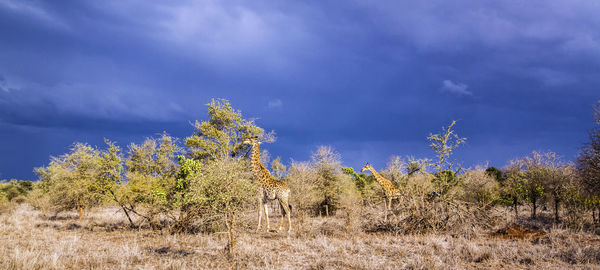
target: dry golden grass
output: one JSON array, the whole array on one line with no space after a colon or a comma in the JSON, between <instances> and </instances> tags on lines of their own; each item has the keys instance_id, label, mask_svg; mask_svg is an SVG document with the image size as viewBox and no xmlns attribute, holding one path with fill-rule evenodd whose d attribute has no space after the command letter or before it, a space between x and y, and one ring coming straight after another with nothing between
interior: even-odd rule
<instances>
[{"instance_id":1,"label":"dry golden grass","mask_svg":"<svg viewBox=\"0 0 600 270\"><path fill-rule=\"evenodd\" d=\"M227 240L225 234L182 234L172 235L148 229L130 229L123 222L124 218L117 208L104 208L93 213L88 213L82 221L78 221L76 213L63 213L54 217L43 214L24 204L0 214L0 269L230 269L402 269L471 269L475 268L536 269L600 269L600 236L582 233L575 233L560 229L550 229L545 236L532 239L506 239L490 236L490 232L480 232L478 237L471 239L441 235L417 235L395 236L388 233L366 233L356 229L346 230L347 218L319 218L305 217L303 221L294 217L294 222L301 223L289 237L284 233L254 233L255 215L249 212L240 222L240 231L235 257L227 257L223 249ZM272 223L278 223L278 217L272 217Z\"/></svg>"}]
</instances>

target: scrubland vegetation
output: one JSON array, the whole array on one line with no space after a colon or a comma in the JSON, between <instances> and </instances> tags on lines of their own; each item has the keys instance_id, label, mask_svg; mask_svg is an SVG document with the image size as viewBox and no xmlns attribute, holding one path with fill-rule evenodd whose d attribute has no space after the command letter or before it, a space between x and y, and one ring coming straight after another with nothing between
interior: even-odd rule
<instances>
[{"instance_id":1,"label":"scrubland vegetation","mask_svg":"<svg viewBox=\"0 0 600 270\"><path fill-rule=\"evenodd\" d=\"M575 163L565 161L552 151L537 152L512 160L505 165L464 168L451 156L468 139L456 135L454 122L426 138L431 142L433 159L394 156L380 173L402 191L402 196L393 202L392 211L384 211L384 192L373 176L342 165L342 157L330 146L317 147L308 161L294 161L286 165L277 157L269 164L270 172L291 187L290 203L293 207L291 233L255 231L257 223L257 187L249 168L248 149L241 142L246 138L257 136L267 143L275 141L274 133L267 133L253 122L247 120L225 100L213 100L208 106L208 120L195 123L195 133L181 141L166 134L129 145L125 151L109 140L102 148L76 142L69 152L52 158L47 166L37 169L38 182L10 180L0 185L0 252L2 269L131 268L272 268L328 269L333 268L386 269L483 268L600 268L600 111L596 110L597 124ZM269 165L268 152L263 152L263 166ZM271 207L275 220L281 215L277 207Z\"/></svg>"}]
</instances>

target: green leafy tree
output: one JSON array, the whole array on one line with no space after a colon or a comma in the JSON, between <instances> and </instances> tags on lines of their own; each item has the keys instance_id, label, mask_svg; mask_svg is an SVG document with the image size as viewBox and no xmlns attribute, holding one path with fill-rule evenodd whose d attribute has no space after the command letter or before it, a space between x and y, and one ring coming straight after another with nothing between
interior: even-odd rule
<instances>
[{"instance_id":1,"label":"green leafy tree","mask_svg":"<svg viewBox=\"0 0 600 270\"><path fill-rule=\"evenodd\" d=\"M176 177L180 169L175 156L182 153L182 149L176 145L176 139L164 133L158 138L148 138L140 145L134 144L130 144L128 154L125 160L125 174L128 181L124 190L119 199L122 204L125 205L127 210L140 216L150 222L153 226L157 225L157 219L162 215L166 215L172 217L172 212L177 212L180 205L176 202L178 198L170 196L176 191ZM140 211L137 206L139 204L144 205L144 211Z\"/></svg>"},{"instance_id":2,"label":"green leafy tree","mask_svg":"<svg viewBox=\"0 0 600 270\"><path fill-rule=\"evenodd\" d=\"M514 212L516 221L518 217L518 208L522 201L525 197L525 174L523 170L522 163L519 159L509 161L509 165L503 168L504 174L504 181L502 181L500 188L500 199L503 204L513 207Z\"/></svg>"},{"instance_id":3,"label":"green leafy tree","mask_svg":"<svg viewBox=\"0 0 600 270\"><path fill-rule=\"evenodd\" d=\"M251 121L243 119L240 110L236 111L230 104L228 100L222 99L218 100L212 99L208 105L208 114L209 120L200 122L196 121L195 126L196 132L185 140L185 145L189 147L191 156L197 160L221 158L237 156L242 153L242 141L246 138L256 136L263 137L264 130L256 125Z\"/></svg>"},{"instance_id":4,"label":"green leafy tree","mask_svg":"<svg viewBox=\"0 0 600 270\"><path fill-rule=\"evenodd\" d=\"M226 224L228 233L228 243L225 249L231 254L234 250L236 239L236 220L241 212L255 205L251 203L256 201L256 188L251 179L247 161L239 158L226 157L201 161L180 157L181 170L177 177L179 190L189 190L189 193L184 193L181 202L189 207L184 209L192 209L185 218L191 218L194 214L205 223L218 222Z\"/></svg>"},{"instance_id":5,"label":"green leafy tree","mask_svg":"<svg viewBox=\"0 0 600 270\"><path fill-rule=\"evenodd\" d=\"M83 213L83 209L99 205L102 201L102 197L99 193L95 192L95 179L99 172L100 168L100 152L96 149L86 144L76 142L69 153L56 157L52 157L50 164L46 167L39 168L35 171L40 177L43 191L57 211L70 210L78 209L80 220Z\"/></svg>"},{"instance_id":6,"label":"green leafy tree","mask_svg":"<svg viewBox=\"0 0 600 270\"><path fill-rule=\"evenodd\" d=\"M5 201L10 201L21 196L26 196L29 192L33 190L33 181L25 181L12 179L8 182L4 181L0 181L0 201L7 200Z\"/></svg>"},{"instance_id":7,"label":"green leafy tree","mask_svg":"<svg viewBox=\"0 0 600 270\"><path fill-rule=\"evenodd\" d=\"M122 155L121 150L115 143L105 139L105 142L108 148L100 153L100 156L98 162L98 173L92 182L92 186L91 190L100 194L106 197L110 200L119 205L128 219L130 226L134 227L135 225L130 212L135 212L135 207L133 203L130 199L130 191L124 178L124 159Z\"/></svg>"},{"instance_id":8,"label":"green leafy tree","mask_svg":"<svg viewBox=\"0 0 600 270\"><path fill-rule=\"evenodd\" d=\"M364 203L379 203L383 197L382 191L377 182L375 178L372 174L368 174L357 172L356 173L352 167L342 167L341 169L344 174L351 176L354 181L354 183L360 194Z\"/></svg>"},{"instance_id":9,"label":"green leafy tree","mask_svg":"<svg viewBox=\"0 0 600 270\"><path fill-rule=\"evenodd\" d=\"M551 173L551 169L547 165L544 154L534 151L530 157L526 157L520 161L524 170L523 186L525 198L531 204L532 208L531 218L536 218L537 212L537 208L541 199L543 198L545 191L545 185L546 179Z\"/></svg>"},{"instance_id":10,"label":"green leafy tree","mask_svg":"<svg viewBox=\"0 0 600 270\"><path fill-rule=\"evenodd\" d=\"M502 183L504 179L503 174L503 172L499 169L495 167L491 166L493 167L488 167L485 171L488 175L494 178L498 183Z\"/></svg>"}]
</instances>

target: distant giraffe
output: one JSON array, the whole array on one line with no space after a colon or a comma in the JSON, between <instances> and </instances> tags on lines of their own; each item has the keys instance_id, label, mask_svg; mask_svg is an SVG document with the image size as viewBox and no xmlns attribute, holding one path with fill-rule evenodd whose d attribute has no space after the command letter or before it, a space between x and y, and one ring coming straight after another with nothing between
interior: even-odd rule
<instances>
[{"instance_id":1,"label":"distant giraffe","mask_svg":"<svg viewBox=\"0 0 600 270\"><path fill-rule=\"evenodd\" d=\"M373 167L373 166L368 163L360 170L363 172L367 170L371 172L377 181L382 187L384 191L386 199L385 205L386 207L386 219L387 217L387 211L391 209L392 203L392 199L397 198L401 195L401 191L393 185L393 183L379 174Z\"/></svg>"},{"instance_id":2,"label":"distant giraffe","mask_svg":"<svg viewBox=\"0 0 600 270\"><path fill-rule=\"evenodd\" d=\"M268 210L268 202L277 199L282 210L282 215L278 230L281 230L283 226L284 216L287 216L288 222L288 233L291 232L291 205L288 204L290 189L286 183L279 181L274 177L270 173L260 162L260 154L258 137L253 137L243 141L244 144L248 144L252 146L251 163L253 174L257 181L259 188L258 222L257 231L260 230L262 214L261 208L264 209L267 232L270 228Z\"/></svg>"}]
</instances>

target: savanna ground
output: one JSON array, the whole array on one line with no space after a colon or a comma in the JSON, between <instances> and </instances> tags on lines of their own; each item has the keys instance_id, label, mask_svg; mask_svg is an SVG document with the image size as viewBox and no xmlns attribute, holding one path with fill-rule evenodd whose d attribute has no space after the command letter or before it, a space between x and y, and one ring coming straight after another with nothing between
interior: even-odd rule
<instances>
[{"instance_id":1,"label":"savanna ground","mask_svg":"<svg viewBox=\"0 0 600 270\"><path fill-rule=\"evenodd\" d=\"M293 217L294 231L289 236L284 232L255 232L256 221L254 212L245 213L239 222L235 256L228 256L224 250L227 240L227 233L197 234L170 234L164 231L147 228L133 229L123 223L124 217L119 208L105 207L86 213L80 222L77 212L63 212L57 215L40 212L27 204L20 204L0 214L0 269L247 269L472 269L476 268L535 269L600 269L600 235L583 232L572 232L551 224L551 213L542 213L536 221L524 217L516 222L532 231L519 227L511 228L521 232L512 237L506 227L514 221L508 211L498 210L506 216L505 221L490 229L477 231L475 236L469 239L445 234L404 235L361 229L369 226L368 222L382 219L381 208L365 210L357 221L351 222L341 214L335 217ZM271 215L271 224L277 225L279 218L277 211ZM356 223L354 229L348 227L350 223Z\"/></svg>"}]
</instances>

